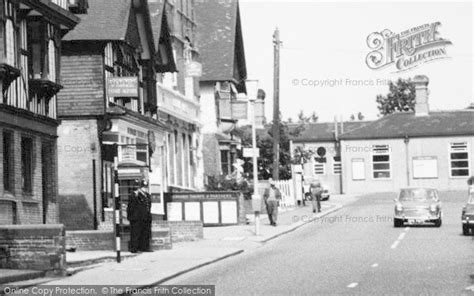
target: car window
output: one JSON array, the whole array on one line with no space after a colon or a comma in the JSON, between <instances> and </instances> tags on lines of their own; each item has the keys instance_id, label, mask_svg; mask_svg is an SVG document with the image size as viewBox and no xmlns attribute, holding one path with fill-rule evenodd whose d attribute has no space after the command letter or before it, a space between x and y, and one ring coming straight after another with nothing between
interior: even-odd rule
<instances>
[{"instance_id":1,"label":"car window","mask_svg":"<svg viewBox=\"0 0 474 296\"><path fill-rule=\"evenodd\" d=\"M474 192L471 192L468 199L468 203L470 204L474 204Z\"/></svg>"},{"instance_id":2,"label":"car window","mask_svg":"<svg viewBox=\"0 0 474 296\"><path fill-rule=\"evenodd\" d=\"M402 189L400 192L399 196L399 200L402 201L406 201L425 200L436 200L437 198L437 194L435 190L427 189Z\"/></svg>"}]
</instances>

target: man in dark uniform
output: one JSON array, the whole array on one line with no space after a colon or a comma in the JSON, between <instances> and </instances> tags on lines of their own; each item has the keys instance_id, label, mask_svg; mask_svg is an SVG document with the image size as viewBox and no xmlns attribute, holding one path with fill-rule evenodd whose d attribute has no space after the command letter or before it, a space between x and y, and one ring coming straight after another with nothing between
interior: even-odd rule
<instances>
[{"instance_id":1,"label":"man in dark uniform","mask_svg":"<svg viewBox=\"0 0 474 296\"><path fill-rule=\"evenodd\" d=\"M148 182L142 179L139 183L139 188L132 192L128 205L127 212L127 216L130 223L131 240L130 245L130 252L135 253L140 252L153 252L150 248L151 230L151 224L152 220L151 211L151 197L148 191Z\"/></svg>"}]
</instances>

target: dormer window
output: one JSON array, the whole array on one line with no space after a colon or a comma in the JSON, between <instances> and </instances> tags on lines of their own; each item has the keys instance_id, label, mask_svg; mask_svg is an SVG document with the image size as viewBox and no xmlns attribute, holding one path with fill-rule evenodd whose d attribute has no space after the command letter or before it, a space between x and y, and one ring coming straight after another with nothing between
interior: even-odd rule
<instances>
[{"instance_id":1,"label":"dormer window","mask_svg":"<svg viewBox=\"0 0 474 296\"><path fill-rule=\"evenodd\" d=\"M72 13L77 14L85 14L87 13L88 5L88 1L86 0L68 0L69 4L69 9Z\"/></svg>"}]
</instances>

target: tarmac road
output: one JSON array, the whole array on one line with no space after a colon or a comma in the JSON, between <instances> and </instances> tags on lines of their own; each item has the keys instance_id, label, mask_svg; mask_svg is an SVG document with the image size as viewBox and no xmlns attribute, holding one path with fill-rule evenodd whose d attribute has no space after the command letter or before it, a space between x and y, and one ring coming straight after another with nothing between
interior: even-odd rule
<instances>
[{"instance_id":1,"label":"tarmac road","mask_svg":"<svg viewBox=\"0 0 474 296\"><path fill-rule=\"evenodd\" d=\"M360 295L474 295L469 289L474 283L474 236L463 236L461 232L461 208L466 199L465 192L446 192L441 194L444 216L442 228L428 226L393 228L393 194L366 195L341 210L323 218L316 220L293 232L269 242L260 248L186 274L162 284L215 284L217 295L333 295L337 294ZM308 218L295 216L295 220Z\"/></svg>"}]
</instances>

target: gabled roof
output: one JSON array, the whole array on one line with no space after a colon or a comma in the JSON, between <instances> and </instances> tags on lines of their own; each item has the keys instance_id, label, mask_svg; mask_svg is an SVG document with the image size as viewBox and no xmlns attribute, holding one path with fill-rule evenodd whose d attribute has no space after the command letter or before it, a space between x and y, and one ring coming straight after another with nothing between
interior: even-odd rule
<instances>
[{"instance_id":1,"label":"gabled roof","mask_svg":"<svg viewBox=\"0 0 474 296\"><path fill-rule=\"evenodd\" d=\"M474 110L466 109L467 110L445 111L430 112L428 116L415 116L415 112L406 112L396 113L383 117L364 126L341 135L340 138L344 140L357 139L399 138L410 137L426 137L449 136L457 136L474 135Z\"/></svg>"},{"instance_id":2,"label":"gabled roof","mask_svg":"<svg viewBox=\"0 0 474 296\"><path fill-rule=\"evenodd\" d=\"M289 138L295 143L302 142L318 142L335 141L335 122L323 122L321 123L312 123L304 124L302 130L298 136L293 136ZM370 124L370 121L345 121L342 125L343 132L351 131L364 126ZM295 129L300 125L298 123L289 125L290 130ZM339 133L341 133L341 123L337 123L339 124Z\"/></svg>"},{"instance_id":3,"label":"gabled roof","mask_svg":"<svg viewBox=\"0 0 474 296\"><path fill-rule=\"evenodd\" d=\"M81 21L74 30L70 31L63 39L65 41L107 41L120 40L135 46L140 44L135 44L138 40L138 30L133 30L133 26L129 26L130 22L135 20L132 10L132 1L128 0L93 0L89 2L88 14L79 15Z\"/></svg>"},{"instance_id":4,"label":"gabled roof","mask_svg":"<svg viewBox=\"0 0 474 296\"><path fill-rule=\"evenodd\" d=\"M242 83L247 77L245 57L238 0L207 0L205 1L196 1L195 7L198 30L197 38L198 46L200 50L200 56L203 66L203 72L200 81L233 81L238 84Z\"/></svg>"},{"instance_id":5,"label":"gabled roof","mask_svg":"<svg viewBox=\"0 0 474 296\"><path fill-rule=\"evenodd\" d=\"M75 29L67 34L63 39L67 41L72 40L124 40L127 32L128 20L131 8L131 1L127 0L93 0L89 2L89 9L87 14L79 15L81 22Z\"/></svg>"},{"instance_id":6,"label":"gabled roof","mask_svg":"<svg viewBox=\"0 0 474 296\"><path fill-rule=\"evenodd\" d=\"M158 64L156 69L160 72L175 72L177 71L172 48L171 42L170 29L168 25L166 9L167 0L156 0L152 1L148 0L148 5L150 13L151 23L155 44L155 47L157 51L157 56L160 57L163 64ZM164 59L168 59L168 63L164 63ZM164 47L164 51L159 48Z\"/></svg>"}]
</instances>

